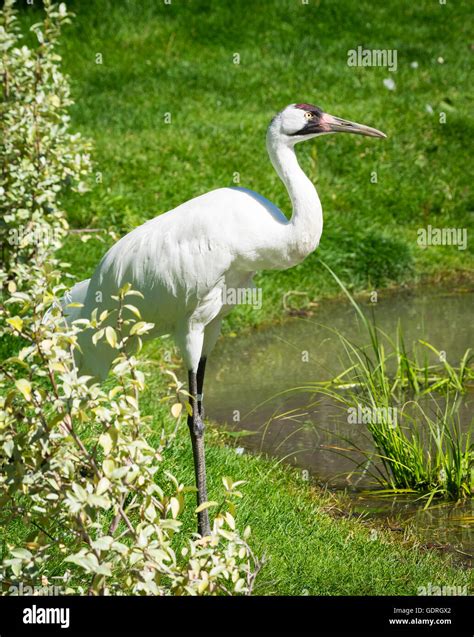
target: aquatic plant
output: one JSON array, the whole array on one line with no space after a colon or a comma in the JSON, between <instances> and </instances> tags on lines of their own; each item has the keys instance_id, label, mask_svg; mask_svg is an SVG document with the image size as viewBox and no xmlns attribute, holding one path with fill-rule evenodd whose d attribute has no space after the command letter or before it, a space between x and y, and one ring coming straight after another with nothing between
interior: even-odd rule
<instances>
[{"instance_id":1,"label":"aquatic plant","mask_svg":"<svg viewBox=\"0 0 474 637\"><path fill-rule=\"evenodd\" d=\"M474 378L471 350L466 351L458 366L451 365L436 347L424 341L419 341L420 345L437 357L438 362L431 365L427 355L421 363L416 350L409 352L405 344L401 324L398 325L396 337L392 339L376 326L374 315L370 320L336 274L324 263L353 306L368 337L369 346L357 346L338 330L328 328L340 339L347 361L346 369L330 381L310 383L297 389L316 394L323 394L338 402L346 411L353 410L370 415L359 423L366 428L375 449L367 451L354 444L349 437L340 437L349 447L332 446L333 450L344 455L356 451L363 454L365 469L369 457L369 471L379 484L394 493L401 491L419 493L430 503L434 497L443 497L456 500L472 496L474 492L474 446L471 441L472 422L468 432L462 432L459 419L460 397Z\"/></svg>"}]
</instances>

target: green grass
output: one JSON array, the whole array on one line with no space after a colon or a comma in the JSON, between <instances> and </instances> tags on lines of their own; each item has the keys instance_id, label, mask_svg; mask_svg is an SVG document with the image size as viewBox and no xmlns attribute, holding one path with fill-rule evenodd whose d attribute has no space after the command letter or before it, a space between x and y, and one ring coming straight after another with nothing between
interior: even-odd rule
<instances>
[{"instance_id":1,"label":"green grass","mask_svg":"<svg viewBox=\"0 0 474 637\"><path fill-rule=\"evenodd\" d=\"M380 522L351 515L346 501L321 489L305 479L301 471L261 455L236 454L236 437L225 435L211 424L208 428L206 450L209 500L223 501L222 476L247 481L241 488L244 496L238 504L236 519L240 529L250 524L252 531L250 544L255 554L266 559L256 581L255 594L268 595L416 595L419 587L425 587L430 583L441 586L472 586L472 572L456 564L451 556L427 549L412 533L396 534ZM169 434L177 423L169 414L169 404L162 401L167 381L157 369L156 361L150 361L143 367L147 374L147 387L140 401L143 416L152 416L150 443L157 446L163 429ZM185 420L179 424L176 436L164 453L164 461L158 465L157 482L164 485L168 479L165 472L172 472L185 486L193 486L194 478L191 445ZM0 545L0 559L6 541L20 544L34 529L22 518L7 520L4 510L2 525L7 524ZM175 537L177 553L195 529L195 494L187 492L182 532ZM48 577L63 573L62 556L53 550L48 565ZM84 442L93 445L97 439L97 430L93 427L84 433ZM50 531L55 537L59 534L52 519Z\"/></svg>"},{"instance_id":2,"label":"green grass","mask_svg":"<svg viewBox=\"0 0 474 637\"><path fill-rule=\"evenodd\" d=\"M378 522L351 515L346 502L334 495L323 491L305 479L301 471L260 455L237 454L234 440L212 427L208 427L206 456L208 477L209 500L223 501L222 476L247 481L240 489L244 495L238 503L236 519L240 529L250 524L252 532L249 542L257 557L264 559L253 594L262 595L416 595L419 587L425 587L430 583L442 586L472 586L472 572L455 563L450 555L427 549L412 533L397 534ZM193 486L194 480L191 444L185 421L179 425L175 439L165 452L164 462L158 466L157 481L165 486L167 479L165 472L172 472L184 485ZM163 382L156 373L141 400L143 415L153 415L153 426L157 441L163 426L168 433L176 426L167 409L160 401L163 391ZM9 521L0 546L0 559L6 542L21 544L35 529L20 517ZM175 536L175 551L179 551L195 528L195 494L187 492L182 532ZM64 571L61 555L52 549L48 565L48 578ZM59 535L53 519L49 531L55 536ZM91 430L91 441L97 436ZM83 575L77 583L84 584Z\"/></svg>"},{"instance_id":3,"label":"green grass","mask_svg":"<svg viewBox=\"0 0 474 637\"><path fill-rule=\"evenodd\" d=\"M454 563L451 556L427 550L414 531L401 535L388 530L386 524L351 514L348 499L325 491L305 479L302 471L263 455L237 454L236 449L240 443L234 432L227 434L210 422L206 436L206 457L209 499L219 502L223 499L222 476L247 481L241 489L243 496L237 507L237 522L242 529L249 523L252 529L250 544L258 557L265 556L265 561L256 583L255 594L270 595L416 595L418 588L430 581L472 586L472 572ZM153 417L152 429L170 431L176 426L162 400L166 381L158 371L157 364L164 364L159 352L158 360L148 360L144 368L147 374L147 388L140 402L143 413ZM186 484L194 484L192 453L186 423L180 422L175 440L169 447L162 469L170 471ZM185 512L183 538L196 527L191 505ZM193 505L194 495L190 492L187 497ZM174 366L168 362L165 367Z\"/></svg>"},{"instance_id":4,"label":"green grass","mask_svg":"<svg viewBox=\"0 0 474 637\"><path fill-rule=\"evenodd\" d=\"M468 169L473 125L468 88L470 3L464 1L441 4L430 0L375 3L369 0L332 2L312 0L307 6L296 0L209 0L175 0L171 5L149 0L70 2L77 16L64 36L64 66L71 76L76 104L72 111L72 126L94 140L96 168L102 179L85 198L70 197L65 203L73 226L116 230L119 236L144 221L212 188L233 185L234 172L240 173L240 183L274 200L288 215L291 211L287 195L267 158L264 141L266 127L274 113L292 101L312 101L334 114L378 127L387 133L388 140L372 140L348 135L330 136L300 145L298 152L303 166L318 187L325 215L325 226L318 254L355 290L473 270L473 242L462 252L454 246L418 248L417 229L425 226L472 228L472 196ZM282 295L289 289L306 291L311 299L336 293L338 288L313 256L288 272L259 274L257 281L264 291L261 312L239 307L229 320L232 326L247 325L282 314ZM70 237L62 251L78 278L88 277L112 238L104 236L105 244L93 240L84 245L76 235ZM347 51L360 45L366 48L398 49L398 70L394 74L383 68L356 68L347 66ZM396 91L389 91L382 85L387 76L396 80ZM24 21L36 20L35 9L24 7ZM439 124L439 111L447 113L447 124ZM163 123L166 112L172 113L172 124ZM233 64L233 53L240 53L240 65ZM372 171L377 171L378 183L370 183ZM95 64L99 53L104 63Z\"/></svg>"},{"instance_id":5,"label":"green grass","mask_svg":"<svg viewBox=\"0 0 474 637\"><path fill-rule=\"evenodd\" d=\"M259 558L264 554L266 559L257 579L255 594L270 595L397 595L417 594L417 588L430 582L441 582L445 584L470 585L470 572L454 567L448 557L428 551L412 540L403 540L372 521L340 516L341 503L303 479L301 472L270 459L259 456L236 454L233 443L214 432L207 439L207 465L209 484L209 499L222 501L222 475L228 475L248 482L241 488L244 497L238 505L237 522L242 528L249 523L253 531L249 542ZM177 439L170 449L166 461L167 469L175 473L187 484L192 484L193 476L191 449L186 424L182 423ZM149 401L143 400L147 413L159 410L150 390ZM188 531L194 528L195 521L190 509L185 519Z\"/></svg>"}]
</instances>

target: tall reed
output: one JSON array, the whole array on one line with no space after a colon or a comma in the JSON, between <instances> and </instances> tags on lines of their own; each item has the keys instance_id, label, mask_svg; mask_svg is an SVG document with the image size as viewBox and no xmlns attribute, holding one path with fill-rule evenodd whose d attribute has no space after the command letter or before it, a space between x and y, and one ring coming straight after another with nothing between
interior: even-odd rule
<instances>
[{"instance_id":1,"label":"tall reed","mask_svg":"<svg viewBox=\"0 0 474 637\"><path fill-rule=\"evenodd\" d=\"M474 446L471 441L472 421L468 431L461 431L459 412L462 395L466 390L466 386L474 380L471 351L467 350L457 367L452 366L434 346L424 341L419 342L425 350L424 360L420 361L418 351L408 352L403 336L402 327L398 324L396 336L392 339L378 328L373 317L369 320L351 294L337 276L327 265L323 264L333 276L353 306L368 337L368 346L356 345L340 332L328 327L339 337L347 359L347 368L331 381L310 383L304 390L329 396L347 410L351 409L368 415L360 424L366 428L375 450L362 450L352 443L350 447L372 458L370 472L378 483L393 492L408 491L418 492L430 502L436 496L456 500L474 495ZM429 364L428 351L439 359L437 363ZM345 440L351 444L350 435Z\"/></svg>"}]
</instances>

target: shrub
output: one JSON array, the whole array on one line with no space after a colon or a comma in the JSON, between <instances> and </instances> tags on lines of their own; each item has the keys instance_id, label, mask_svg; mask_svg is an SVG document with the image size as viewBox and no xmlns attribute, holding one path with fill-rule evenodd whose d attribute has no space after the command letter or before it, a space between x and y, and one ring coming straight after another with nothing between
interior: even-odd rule
<instances>
[{"instance_id":1,"label":"shrub","mask_svg":"<svg viewBox=\"0 0 474 637\"><path fill-rule=\"evenodd\" d=\"M67 9L45 0L45 21L32 27L40 45L36 51L16 46L19 39L13 2L7 0L1 15L3 98L2 184L5 221L2 231L4 256L0 270L3 291L0 307L0 340L11 354L0 363L0 512L3 540L0 550L0 580L4 593L26 586L36 588L60 577L63 593L116 594L227 594L250 593L254 581L253 557L247 542L248 528L241 536L235 528L234 507L238 484L226 477L224 497L209 537L192 536L177 554L176 547L182 524L186 488L170 473L165 484L157 484L156 473L174 436L163 436L156 449L146 440L152 426L140 413L139 400L146 381L136 358L127 351L130 330L136 337L153 327L141 321L138 310L132 306L134 292L127 285L117 293L118 309L67 324L60 304L62 274L53 250L60 246L67 224L59 200L60 193L71 184L82 190L81 180L89 170L88 144L69 132L67 106L71 103L67 80L60 72L56 50L61 25L68 21ZM104 387L78 373L73 359L81 330L93 329L116 353L110 380ZM123 318L125 303L133 318Z\"/></svg>"},{"instance_id":2,"label":"shrub","mask_svg":"<svg viewBox=\"0 0 474 637\"><path fill-rule=\"evenodd\" d=\"M250 549L236 531L234 518L227 506L215 519L212 536L206 539L192 538L180 556L175 555L173 540L181 525L180 516L185 506L184 487L171 474L166 485L158 485L153 479L171 441L164 437L156 450L146 441L151 427L140 414L138 398L146 382L135 357L127 355L127 337L121 332L130 328L123 316L124 303L129 309L133 291L125 288L120 291L115 327L111 327L108 313L67 326L58 306L54 305L46 320L42 318L56 291L49 292L50 279L60 274L34 269L35 279L28 292L16 292L3 304L1 330L8 329L23 345L18 354L0 364L0 497L2 526L19 519L32 533L23 536L21 543L9 543L2 562L3 578L9 585L16 579L32 586L44 577L60 573L67 589L72 591L82 584L84 574L88 576L87 593L141 594L245 592L251 589ZM78 377L73 360L79 331L87 328L101 330L105 320L109 326L103 332L109 346L117 350L110 387L87 383L88 377ZM226 481L226 504L239 494L231 481ZM137 323L140 333L146 333L147 324Z\"/></svg>"},{"instance_id":3,"label":"shrub","mask_svg":"<svg viewBox=\"0 0 474 637\"><path fill-rule=\"evenodd\" d=\"M0 16L0 74L2 81L0 108L0 213L0 240L2 255L1 282L3 287L13 280L17 289L32 278L29 267L32 260L38 263L47 263L53 250L59 247L68 226L58 195L67 187L80 191L86 189L83 179L90 171L90 146L78 133L72 134L69 130L68 108L72 104L68 80L60 70L61 58L57 51L61 27L70 20L64 4L57 5L45 0L45 21L31 26L38 43L36 48L20 46L22 37L19 29L13 0L6 0Z\"/></svg>"}]
</instances>

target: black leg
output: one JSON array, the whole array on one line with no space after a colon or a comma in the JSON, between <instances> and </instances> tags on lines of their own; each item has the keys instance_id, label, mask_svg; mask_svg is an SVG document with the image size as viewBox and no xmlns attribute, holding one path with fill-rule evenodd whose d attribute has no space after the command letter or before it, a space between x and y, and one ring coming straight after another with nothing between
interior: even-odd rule
<instances>
[{"instance_id":1,"label":"black leg","mask_svg":"<svg viewBox=\"0 0 474 637\"><path fill-rule=\"evenodd\" d=\"M188 416L188 425L191 437L194 461L197 492L197 505L199 506L207 501L206 473L205 460L204 435L204 426L199 412L197 395L198 391L197 375L194 371L189 371L189 389L192 411L192 416ZM209 511L206 509L198 513L198 531L202 537L210 534Z\"/></svg>"},{"instance_id":2,"label":"black leg","mask_svg":"<svg viewBox=\"0 0 474 637\"><path fill-rule=\"evenodd\" d=\"M204 379L207 358L201 358L198 366L197 375L197 395L198 411L202 421L204 421L203 391Z\"/></svg>"}]
</instances>

